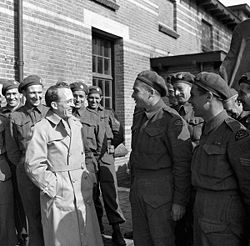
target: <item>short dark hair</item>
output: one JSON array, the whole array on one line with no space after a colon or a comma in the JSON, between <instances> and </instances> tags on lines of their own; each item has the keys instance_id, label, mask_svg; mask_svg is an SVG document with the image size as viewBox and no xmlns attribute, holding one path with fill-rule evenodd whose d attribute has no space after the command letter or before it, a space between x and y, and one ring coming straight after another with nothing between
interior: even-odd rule
<instances>
[{"instance_id":1,"label":"short dark hair","mask_svg":"<svg viewBox=\"0 0 250 246\"><path fill-rule=\"evenodd\" d=\"M57 83L57 84L52 86L48 88L45 94L45 101L47 106L50 107L51 107L51 103L55 101L58 101L58 89L65 88L71 89L70 88L68 84L64 82L59 82L61 83Z\"/></svg>"}]
</instances>

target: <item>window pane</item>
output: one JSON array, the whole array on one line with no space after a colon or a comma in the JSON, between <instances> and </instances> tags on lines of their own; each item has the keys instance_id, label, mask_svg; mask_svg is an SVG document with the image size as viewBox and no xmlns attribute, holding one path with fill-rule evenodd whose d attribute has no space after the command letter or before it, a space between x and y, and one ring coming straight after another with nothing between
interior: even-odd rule
<instances>
[{"instance_id":1,"label":"window pane","mask_svg":"<svg viewBox=\"0 0 250 246\"><path fill-rule=\"evenodd\" d=\"M102 79L98 79L98 85L101 89L104 93L103 86L103 80Z\"/></svg>"},{"instance_id":2,"label":"window pane","mask_svg":"<svg viewBox=\"0 0 250 246\"><path fill-rule=\"evenodd\" d=\"M92 71L95 72L96 72L97 68L96 70L97 57L93 55L92 58Z\"/></svg>"},{"instance_id":3,"label":"window pane","mask_svg":"<svg viewBox=\"0 0 250 246\"><path fill-rule=\"evenodd\" d=\"M110 91L111 91L110 88L111 85L109 80L105 80L105 96L107 97L111 96Z\"/></svg>"},{"instance_id":4,"label":"window pane","mask_svg":"<svg viewBox=\"0 0 250 246\"><path fill-rule=\"evenodd\" d=\"M96 86L97 84L97 79L95 78L93 78L93 85Z\"/></svg>"},{"instance_id":5,"label":"window pane","mask_svg":"<svg viewBox=\"0 0 250 246\"><path fill-rule=\"evenodd\" d=\"M108 41L104 41L104 57L111 57L111 43Z\"/></svg>"},{"instance_id":6,"label":"window pane","mask_svg":"<svg viewBox=\"0 0 250 246\"><path fill-rule=\"evenodd\" d=\"M98 73L101 73L102 75L103 71L103 61L102 57L98 57L98 65L97 69Z\"/></svg>"},{"instance_id":7,"label":"window pane","mask_svg":"<svg viewBox=\"0 0 250 246\"><path fill-rule=\"evenodd\" d=\"M104 58L104 74L109 75L111 75L111 70L110 67L111 69L110 59L108 59Z\"/></svg>"},{"instance_id":8,"label":"window pane","mask_svg":"<svg viewBox=\"0 0 250 246\"><path fill-rule=\"evenodd\" d=\"M98 43L97 39L93 39L92 42L92 50L93 54L98 54Z\"/></svg>"},{"instance_id":9,"label":"window pane","mask_svg":"<svg viewBox=\"0 0 250 246\"><path fill-rule=\"evenodd\" d=\"M109 98L105 98L105 102L104 100L105 106L107 108L111 108L111 102Z\"/></svg>"}]
</instances>

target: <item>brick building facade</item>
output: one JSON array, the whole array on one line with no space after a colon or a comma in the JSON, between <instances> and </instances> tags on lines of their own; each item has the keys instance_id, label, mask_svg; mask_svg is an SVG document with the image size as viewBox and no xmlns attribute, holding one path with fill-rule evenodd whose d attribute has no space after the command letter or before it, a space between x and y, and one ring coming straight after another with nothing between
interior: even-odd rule
<instances>
[{"instance_id":1,"label":"brick building facade","mask_svg":"<svg viewBox=\"0 0 250 246\"><path fill-rule=\"evenodd\" d=\"M20 10L20 2L22 2L23 65L23 75L36 74L42 77L46 88L61 79L71 82L77 79L83 79L88 85L96 84L102 87L104 92L104 102L105 106L114 108L125 127L125 144L129 149L131 139L130 131L134 106L131 96L133 83L137 74L144 69L150 69L150 58L197 53L207 51L221 50L226 52L229 48L233 28L241 21L233 12L222 5L216 0L203 1L195 0L50 0L0 0L0 78L9 79L18 78L18 43L22 36L18 35L18 17ZM117 161L122 163L126 159L122 158Z\"/></svg>"}]
</instances>

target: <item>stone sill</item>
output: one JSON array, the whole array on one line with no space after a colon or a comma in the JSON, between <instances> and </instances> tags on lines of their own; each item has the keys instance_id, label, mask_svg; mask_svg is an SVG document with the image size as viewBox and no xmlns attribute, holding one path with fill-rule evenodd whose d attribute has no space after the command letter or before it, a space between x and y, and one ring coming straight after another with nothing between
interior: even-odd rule
<instances>
[{"instance_id":1,"label":"stone sill","mask_svg":"<svg viewBox=\"0 0 250 246\"><path fill-rule=\"evenodd\" d=\"M158 24L159 30L159 31L175 39L179 38L180 36L177 32L172 29L171 29L168 27L160 23Z\"/></svg>"},{"instance_id":2,"label":"stone sill","mask_svg":"<svg viewBox=\"0 0 250 246\"><path fill-rule=\"evenodd\" d=\"M115 11L119 9L119 5L113 1L111 0L93 0L93 1L101 4L109 8L110 8L110 9Z\"/></svg>"}]
</instances>

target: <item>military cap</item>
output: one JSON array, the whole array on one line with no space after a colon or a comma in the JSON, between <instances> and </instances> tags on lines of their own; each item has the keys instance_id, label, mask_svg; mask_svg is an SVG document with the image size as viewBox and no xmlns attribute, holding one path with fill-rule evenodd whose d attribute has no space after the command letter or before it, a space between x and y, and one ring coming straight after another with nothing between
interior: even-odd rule
<instances>
[{"instance_id":1,"label":"military cap","mask_svg":"<svg viewBox=\"0 0 250 246\"><path fill-rule=\"evenodd\" d=\"M179 82L185 83L191 85L193 84L195 76L192 74L188 72L180 72L176 73L170 75L170 80L172 84Z\"/></svg>"},{"instance_id":2,"label":"military cap","mask_svg":"<svg viewBox=\"0 0 250 246\"><path fill-rule=\"evenodd\" d=\"M250 84L250 72L246 72L248 73L244 73L241 77L238 83L240 84L243 83Z\"/></svg>"},{"instance_id":3,"label":"military cap","mask_svg":"<svg viewBox=\"0 0 250 246\"><path fill-rule=\"evenodd\" d=\"M102 95L102 91L100 87L96 86L90 86L89 89L88 95L96 93L100 94L101 97Z\"/></svg>"},{"instance_id":4,"label":"military cap","mask_svg":"<svg viewBox=\"0 0 250 246\"><path fill-rule=\"evenodd\" d=\"M35 75L29 75L28 77L24 78L24 80L20 83L18 88L19 90L19 92L21 92L27 88L28 87L32 85L43 85L42 82L41 78L39 76Z\"/></svg>"},{"instance_id":5,"label":"military cap","mask_svg":"<svg viewBox=\"0 0 250 246\"><path fill-rule=\"evenodd\" d=\"M224 79L218 74L210 72L201 72L196 76L194 80L194 84L202 88L207 91L211 92L212 93L219 98L223 100L229 99L231 95L230 88Z\"/></svg>"},{"instance_id":6,"label":"military cap","mask_svg":"<svg viewBox=\"0 0 250 246\"><path fill-rule=\"evenodd\" d=\"M89 90L87 85L82 81L79 80L79 81L74 82L70 84L70 90L71 88L72 92L77 91L84 91L86 95L88 94L88 90Z\"/></svg>"},{"instance_id":7,"label":"military cap","mask_svg":"<svg viewBox=\"0 0 250 246\"><path fill-rule=\"evenodd\" d=\"M3 84L2 91L2 93L5 97L6 92L11 89L14 89L19 87L19 83L17 81L9 80L7 81Z\"/></svg>"},{"instance_id":8,"label":"military cap","mask_svg":"<svg viewBox=\"0 0 250 246\"><path fill-rule=\"evenodd\" d=\"M161 97L162 97L166 96L167 92L167 88L165 82L165 80L155 72L154 71L146 70L138 74L136 80L138 80L148 85L156 90L160 93Z\"/></svg>"}]
</instances>

